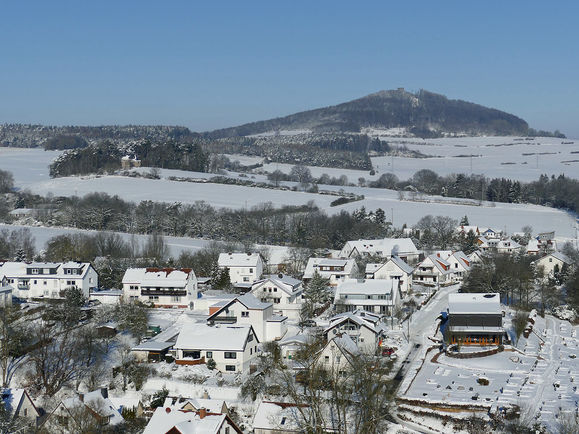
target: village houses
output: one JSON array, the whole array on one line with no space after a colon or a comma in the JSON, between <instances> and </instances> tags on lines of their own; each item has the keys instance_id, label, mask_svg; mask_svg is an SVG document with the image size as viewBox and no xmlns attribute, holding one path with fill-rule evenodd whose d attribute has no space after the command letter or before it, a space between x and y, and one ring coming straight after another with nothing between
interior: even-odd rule
<instances>
[{"instance_id":1,"label":"village houses","mask_svg":"<svg viewBox=\"0 0 579 434\"><path fill-rule=\"evenodd\" d=\"M264 270L264 261L259 253L221 253L218 258L218 267L221 269L228 269L230 281L233 285L240 284L250 284L262 277Z\"/></svg>"},{"instance_id":2,"label":"village houses","mask_svg":"<svg viewBox=\"0 0 579 434\"><path fill-rule=\"evenodd\" d=\"M251 325L260 342L263 342L281 339L287 331L287 317L280 315L274 313L273 303L264 303L251 294L248 293L227 301L222 301L209 308L210 315L207 319L207 324L224 324Z\"/></svg>"},{"instance_id":3,"label":"village houses","mask_svg":"<svg viewBox=\"0 0 579 434\"><path fill-rule=\"evenodd\" d=\"M373 313L384 315L393 315L400 306L401 302L400 292L396 281L388 279L348 279L339 284L335 292L334 304L338 312L345 312L359 310L364 310Z\"/></svg>"},{"instance_id":4,"label":"village houses","mask_svg":"<svg viewBox=\"0 0 579 434\"><path fill-rule=\"evenodd\" d=\"M451 280L451 276L450 263L435 253L425 258L415 269L413 275L413 282L419 284L424 285L435 286L445 284Z\"/></svg>"},{"instance_id":5,"label":"village houses","mask_svg":"<svg viewBox=\"0 0 579 434\"><path fill-rule=\"evenodd\" d=\"M255 297L265 303L272 303L275 312L280 315L286 316L291 320L298 320L303 300L303 288L302 281L287 275L281 274L269 275L260 280L254 282L250 291Z\"/></svg>"},{"instance_id":6,"label":"village houses","mask_svg":"<svg viewBox=\"0 0 579 434\"><path fill-rule=\"evenodd\" d=\"M232 372L249 373L251 365L256 364L257 350L259 341L251 325L230 325L224 324L212 326L200 324L192 324L182 329L174 345L175 362L179 365L189 365L204 364L211 359L215 361L217 370L224 372Z\"/></svg>"},{"instance_id":7,"label":"village houses","mask_svg":"<svg viewBox=\"0 0 579 434\"><path fill-rule=\"evenodd\" d=\"M387 328L383 322L383 316L381 315L361 310L354 310L356 311L341 313L329 319L329 326L323 331L327 341L330 340L333 336L344 333L348 335L361 351L368 354L374 354L379 346L381 339L387 334Z\"/></svg>"},{"instance_id":8,"label":"village houses","mask_svg":"<svg viewBox=\"0 0 579 434\"><path fill-rule=\"evenodd\" d=\"M12 295L21 299L64 299L65 290L72 287L76 287L82 291L84 297L88 299L91 289L98 287L98 274L90 263L70 262L62 263L40 262L4 262L0 267L0 281L4 286L8 285L12 287Z\"/></svg>"},{"instance_id":9,"label":"village houses","mask_svg":"<svg viewBox=\"0 0 579 434\"><path fill-rule=\"evenodd\" d=\"M123 298L125 302L136 301L153 304L156 307L167 307L194 308L194 304L198 296L198 288L196 275L192 269L188 268L179 269L169 268L128 268L125 273L122 280L123 290Z\"/></svg>"},{"instance_id":10,"label":"village houses","mask_svg":"<svg viewBox=\"0 0 579 434\"><path fill-rule=\"evenodd\" d=\"M390 279L396 281L401 292L405 295L411 289L412 281L413 268L397 256L392 256L386 263L370 263L366 265L366 279Z\"/></svg>"},{"instance_id":11,"label":"village houses","mask_svg":"<svg viewBox=\"0 0 579 434\"><path fill-rule=\"evenodd\" d=\"M559 274L563 269L564 266L568 267L572 267L574 264L572 260L567 256L560 252L553 252L546 255L541 258L536 260L532 263L537 270L541 270L544 277L548 278L552 278Z\"/></svg>"},{"instance_id":12,"label":"village houses","mask_svg":"<svg viewBox=\"0 0 579 434\"><path fill-rule=\"evenodd\" d=\"M407 262L415 262L419 259L420 253L410 238L383 238L385 239L347 241L339 254L339 258L353 258L359 256L377 256L387 259L396 256Z\"/></svg>"},{"instance_id":13,"label":"village houses","mask_svg":"<svg viewBox=\"0 0 579 434\"><path fill-rule=\"evenodd\" d=\"M306 283L311 280L316 272L322 277L329 280L329 286L336 286L345 279L355 277L358 272L358 268L355 259L342 259L320 258L309 258L303 277L304 283Z\"/></svg>"}]
</instances>

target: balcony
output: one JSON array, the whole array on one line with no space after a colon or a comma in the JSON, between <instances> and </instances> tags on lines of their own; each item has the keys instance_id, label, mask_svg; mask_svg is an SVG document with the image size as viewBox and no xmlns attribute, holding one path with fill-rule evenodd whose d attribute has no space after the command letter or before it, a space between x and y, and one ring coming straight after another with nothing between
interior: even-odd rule
<instances>
[{"instance_id":1,"label":"balcony","mask_svg":"<svg viewBox=\"0 0 579 434\"><path fill-rule=\"evenodd\" d=\"M212 321L215 323L220 323L233 324L237 322L237 317L235 316L218 316L214 318L212 318Z\"/></svg>"},{"instance_id":2,"label":"balcony","mask_svg":"<svg viewBox=\"0 0 579 434\"><path fill-rule=\"evenodd\" d=\"M188 291L184 290L164 290L150 289L142 288L141 291L141 295L146 296L186 296Z\"/></svg>"}]
</instances>

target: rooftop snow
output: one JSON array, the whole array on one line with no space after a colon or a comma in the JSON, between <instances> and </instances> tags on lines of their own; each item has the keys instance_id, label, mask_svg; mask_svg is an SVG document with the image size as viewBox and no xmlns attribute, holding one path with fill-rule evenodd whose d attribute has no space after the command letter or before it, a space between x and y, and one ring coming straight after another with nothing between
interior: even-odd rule
<instances>
[{"instance_id":1,"label":"rooftop snow","mask_svg":"<svg viewBox=\"0 0 579 434\"><path fill-rule=\"evenodd\" d=\"M455 293L448 296L449 304L448 310L449 314L479 314L483 313L494 314L501 314L500 301L499 293Z\"/></svg>"}]
</instances>

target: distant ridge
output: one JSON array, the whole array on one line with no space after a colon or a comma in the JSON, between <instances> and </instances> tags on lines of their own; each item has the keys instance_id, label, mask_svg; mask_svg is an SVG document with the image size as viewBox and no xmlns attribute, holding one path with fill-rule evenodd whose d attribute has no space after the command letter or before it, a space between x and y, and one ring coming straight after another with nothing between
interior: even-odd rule
<instances>
[{"instance_id":1,"label":"distant ridge","mask_svg":"<svg viewBox=\"0 0 579 434\"><path fill-rule=\"evenodd\" d=\"M433 137L448 134L483 135L526 135L529 129L526 121L514 115L505 112L469 102L449 99L442 95L423 90L413 93L401 89L381 91L355 100L332 106L300 112L284 117L249 123L235 127L220 129L205 133L206 137L214 139L245 136L280 130L309 130L314 133L329 132L358 132L367 127L384 129L395 128L404 128L411 134L422 137Z\"/></svg>"}]
</instances>

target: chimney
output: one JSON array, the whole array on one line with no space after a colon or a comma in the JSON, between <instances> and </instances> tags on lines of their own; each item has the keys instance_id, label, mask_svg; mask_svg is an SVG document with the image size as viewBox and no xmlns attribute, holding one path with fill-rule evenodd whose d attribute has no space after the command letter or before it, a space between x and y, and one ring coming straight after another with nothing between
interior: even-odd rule
<instances>
[{"instance_id":1,"label":"chimney","mask_svg":"<svg viewBox=\"0 0 579 434\"><path fill-rule=\"evenodd\" d=\"M204 392L202 396L203 399L210 399L210 397L207 391L208 390L204 390Z\"/></svg>"},{"instance_id":2,"label":"chimney","mask_svg":"<svg viewBox=\"0 0 579 434\"><path fill-rule=\"evenodd\" d=\"M204 408L200 408L198 414L200 419L204 419L205 418L207 414L207 410Z\"/></svg>"},{"instance_id":3,"label":"chimney","mask_svg":"<svg viewBox=\"0 0 579 434\"><path fill-rule=\"evenodd\" d=\"M170 407L166 407L165 412L166 410L167 415L169 413L171 413L171 408Z\"/></svg>"},{"instance_id":4,"label":"chimney","mask_svg":"<svg viewBox=\"0 0 579 434\"><path fill-rule=\"evenodd\" d=\"M108 398L108 388L106 387L101 387L100 390L102 397L106 399Z\"/></svg>"}]
</instances>

